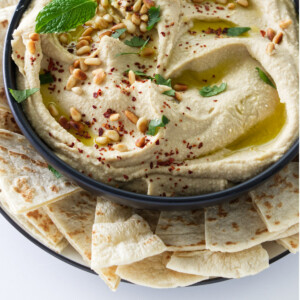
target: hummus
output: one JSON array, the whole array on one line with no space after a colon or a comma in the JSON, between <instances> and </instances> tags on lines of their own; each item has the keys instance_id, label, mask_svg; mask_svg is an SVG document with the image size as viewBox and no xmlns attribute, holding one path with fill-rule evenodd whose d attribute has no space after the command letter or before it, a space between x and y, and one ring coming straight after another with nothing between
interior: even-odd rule
<instances>
[{"instance_id":1,"label":"hummus","mask_svg":"<svg viewBox=\"0 0 300 300\"><path fill-rule=\"evenodd\" d=\"M13 58L20 70L19 88L41 88L24 102L24 109L32 125L43 140L64 160L82 173L108 184L141 193L166 196L192 195L220 190L256 175L281 157L298 138L298 42L297 21L292 1L284 0L193 1L176 0L136 1L125 0L113 1L100 1L94 18L70 33L34 35L36 15L51 1L35 0L31 4L14 34L13 47ZM160 19L150 31L146 29L151 15L148 10L151 5L160 11ZM39 74L50 72L55 82L48 84L40 84ZM229 28L251 27L245 33L231 36ZM148 42L145 47L132 47L133 36ZM201 92L222 87L223 89L209 97ZM149 135L150 127L164 118L168 121L161 124ZM269 78L269 84L259 76L258 69ZM158 74L165 80L161 83L153 78Z\"/></svg>"}]
</instances>

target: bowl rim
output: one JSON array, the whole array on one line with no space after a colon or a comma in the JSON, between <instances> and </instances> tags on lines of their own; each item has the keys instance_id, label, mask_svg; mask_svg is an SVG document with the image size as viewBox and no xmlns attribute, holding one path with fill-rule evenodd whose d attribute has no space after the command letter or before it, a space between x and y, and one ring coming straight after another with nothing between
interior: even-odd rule
<instances>
[{"instance_id":1,"label":"bowl rim","mask_svg":"<svg viewBox=\"0 0 300 300\"><path fill-rule=\"evenodd\" d=\"M214 205L237 197L247 192L262 183L273 175L280 171L284 166L297 156L299 152L299 137L290 148L280 159L252 178L221 191L199 195L175 197L167 197L144 195L116 188L91 178L79 172L58 157L53 151L36 133L27 119L22 109L22 104L17 103L10 94L8 88L16 88L16 67L11 57L12 49L11 43L13 31L17 27L24 12L32 0L20 0L12 18L8 29L5 41L3 57L3 73L5 92L11 110L19 127L25 136L40 155L52 166L65 176L73 181L83 188L98 195L104 195L111 200L125 205L140 208L173 210L174 209L192 209Z\"/></svg>"}]
</instances>

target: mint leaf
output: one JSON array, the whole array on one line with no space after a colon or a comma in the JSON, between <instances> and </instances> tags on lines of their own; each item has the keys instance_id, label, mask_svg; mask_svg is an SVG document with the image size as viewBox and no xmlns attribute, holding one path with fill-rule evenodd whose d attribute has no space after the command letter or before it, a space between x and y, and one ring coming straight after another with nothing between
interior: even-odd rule
<instances>
[{"instance_id":1,"label":"mint leaf","mask_svg":"<svg viewBox=\"0 0 300 300\"><path fill-rule=\"evenodd\" d=\"M151 7L148 12L149 16L149 19L147 29L148 31L152 29L156 23L158 23L160 20L160 6L158 7Z\"/></svg>"},{"instance_id":2,"label":"mint leaf","mask_svg":"<svg viewBox=\"0 0 300 300\"><path fill-rule=\"evenodd\" d=\"M124 43L129 46L134 47L142 47L146 41L141 38L140 38L136 36L135 36L130 40L125 40Z\"/></svg>"},{"instance_id":3,"label":"mint leaf","mask_svg":"<svg viewBox=\"0 0 300 300\"><path fill-rule=\"evenodd\" d=\"M158 74L156 74L155 77L156 83L159 85L163 85L171 87L171 79L167 79L167 80L162 76Z\"/></svg>"},{"instance_id":4,"label":"mint leaf","mask_svg":"<svg viewBox=\"0 0 300 300\"><path fill-rule=\"evenodd\" d=\"M31 88L33 89L21 90L17 90L9 89L10 92L13 97L18 103L22 103L25 100L30 96L40 90L38 89L40 88Z\"/></svg>"},{"instance_id":5,"label":"mint leaf","mask_svg":"<svg viewBox=\"0 0 300 300\"><path fill-rule=\"evenodd\" d=\"M268 77L261 69L257 67L256 69L258 72L261 79L266 83L276 89L275 85L273 83Z\"/></svg>"},{"instance_id":6,"label":"mint leaf","mask_svg":"<svg viewBox=\"0 0 300 300\"><path fill-rule=\"evenodd\" d=\"M91 19L95 16L97 4L94 0L53 0L43 8L39 13L36 19L36 24L35 31L38 33L55 33L66 32L76 28L80 25L82 25L87 21Z\"/></svg>"},{"instance_id":7,"label":"mint leaf","mask_svg":"<svg viewBox=\"0 0 300 300\"><path fill-rule=\"evenodd\" d=\"M200 90L200 94L204 97L211 97L219 94L226 90L227 86L227 83L223 83L218 87L217 85L211 86L213 87L209 86L204 87Z\"/></svg>"},{"instance_id":8,"label":"mint leaf","mask_svg":"<svg viewBox=\"0 0 300 300\"><path fill-rule=\"evenodd\" d=\"M49 84L54 82L54 79L50 72L46 72L48 73L41 74L39 75L40 83L41 85L45 84Z\"/></svg>"},{"instance_id":9,"label":"mint leaf","mask_svg":"<svg viewBox=\"0 0 300 300\"><path fill-rule=\"evenodd\" d=\"M148 43L150 39L150 36L144 43L140 49L139 52L140 55L141 53Z\"/></svg>"},{"instance_id":10,"label":"mint leaf","mask_svg":"<svg viewBox=\"0 0 300 300\"><path fill-rule=\"evenodd\" d=\"M127 30L126 28L123 28L115 30L115 32L110 36L116 39L118 39L123 33L127 31Z\"/></svg>"},{"instance_id":11,"label":"mint leaf","mask_svg":"<svg viewBox=\"0 0 300 300\"><path fill-rule=\"evenodd\" d=\"M164 92L163 93L163 94L174 97L175 95L175 90L172 89Z\"/></svg>"},{"instance_id":12,"label":"mint leaf","mask_svg":"<svg viewBox=\"0 0 300 300\"><path fill-rule=\"evenodd\" d=\"M133 71L135 75L142 77L148 78L149 79L154 80L154 79L153 77L148 75L143 72L139 71L135 71L131 70ZM124 72L128 73L130 71L129 69Z\"/></svg>"},{"instance_id":13,"label":"mint leaf","mask_svg":"<svg viewBox=\"0 0 300 300\"><path fill-rule=\"evenodd\" d=\"M148 127L148 131L147 134L152 136L156 135L157 132L160 127L163 127L169 123L169 119L165 116L163 115L161 119L159 119L151 120Z\"/></svg>"},{"instance_id":14,"label":"mint leaf","mask_svg":"<svg viewBox=\"0 0 300 300\"><path fill-rule=\"evenodd\" d=\"M59 178L63 177L62 176L57 170L52 167L53 166L48 165L48 169L53 173L55 177L59 179Z\"/></svg>"},{"instance_id":15,"label":"mint leaf","mask_svg":"<svg viewBox=\"0 0 300 300\"><path fill-rule=\"evenodd\" d=\"M234 37L239 36L244 33L249 31L250 30L252 29L249 27L232 27L234 28L229 28L227 31L227 35L231 37Z\"/></svg>"}]
</instances>

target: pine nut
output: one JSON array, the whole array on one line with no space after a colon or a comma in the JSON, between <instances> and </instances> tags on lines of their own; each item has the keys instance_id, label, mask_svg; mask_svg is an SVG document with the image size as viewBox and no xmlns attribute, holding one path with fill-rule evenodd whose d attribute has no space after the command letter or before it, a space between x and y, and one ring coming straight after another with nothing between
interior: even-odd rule
<instances>
[{"instance_id":1,"label":"pine nut","mask_svg":"<svg viewBox=\"0 0 300 300\"><path fill-rule=\"evenodd\" d=\"M107 8L109 5L109 0L101 0L101 5L105 8Z\"/></svg>"},{"instance_id":2,"label":"pine nut","mask_svg":"<svg viewBox=\"0 0 300 300\"><path fill-rule=\"evenodd\" d=\"M35 33L31 33L33 34L30 34L29 38L34 41L38 41L39 39L39 34Z\"/></svg>"},{"instance_id":3,"label":"pine nut","mask_svg":"<svg viewBox=\"0 0 300 300\"><path fill-rule=\"evenodd\" d=\"M93 40L91 36L83 36L79 38L78 41L87 40L90 44Z\"/></svg>"},{"instance_id":4,"label":"pine nut","mask_svg":"<svg viewBox=\"0 0 300 300\"><path fill-rule=\"evenodd\" d=\"M81 35L82 36L91 36L91 35L94 30L92 27L88 27Z\"/></svg>"},{"instance_id":5,"label":"pine nut","mask_svg":"<svg viewBox=\"0 0 300 300\"><path fill-rule=\"evenodd\" d=\"M95 23L98 27L100 29L104 29L108 28L109 24L104 18L97 16L96 20L95 18Z\"/></svg>"},{"instance_id":6,"label":"pine nut","mask_svg":"<svg viewBox=\"0 0 300 300\"><path fill-rule=\"evenodd\" d=\"M77 83L77 79L72 75L71 75L68 80L66 86L66 88L69 92Z\"/></svg>"},{"instance_id":7,"label":"pine nut","mask_svg":"<svg viewBox=\"0 0 300 300\"><path fill-rule=\"evenodd\" d=\"M71 107L70 110L70 114L72 118L75 122L80 122L82 118L82 114L74 107Z\"/></svg>"},{"instance_id":8,"label":"pine nut","mask_svg":"<svg viewBox=\"0 0 300 300\"><path fill-rule=\"evenodd\" d=\"M82 95L83 91L81 87L73 87L72 90L75 94L80 95Z\"/></svg>"},{"instance_id":9,"label":"pine nut","mask_svg":"<svg viewBox=\"0 0 300 300\"><path fill-rule=\"evenodd\" d=\"M76 49L79 49L83 47L84 46L88 46L89 44L90 43L86 40L83 40L79 41L76 45Z\"/></svg>"},{"instance_id":10,"label":"pine nut","mask_svg":"<svg viewBox=\"0 0 300 300\"><path fill-rule=\"evenodd\" d=\"M147 47L143 49L141 53L141 56L145 57L149 57L154 55L155 54L155 50L154 49L150 47Z\"/></svg>"},{"instance_id":11,"label":"pine nut","mask_svg":"<svg viewBox=\"0 0 300 300\"><path fill-rule=\"evenodd\" d=\"M113 31L117 30L118 29L126 28L126 25L124 23L121 23L117 24L111 27L110 29Z\"/></svg>"},{"instance_id":12,"label":"pine nut","mask_svg":"<svg viewBox=\"0 0 300 300\"><path fill-rule=\"evenodd\" d=\"M87 78L87 77L86 73L79 69L74 69L73 74L74 77L79 80L86 80Z\"/></svg>"},{"instance_id":13,"label":"pine nut","mask_svg":"<svg viewBox=\"0 0 300 300\"><path fill-rule=\"evenodd\" d=\"M28 49L31 54L35 54L36 49L35 42L33 40L29 40L28 45Z\"/></svg>"},{"instance_id":14,"label":"pine nut","mask_svg":"<svg viewBox=\"0 0 300 300\"><path fill-rule=\"evenodd\" d=\"M66 33L62 33L64 34L59 35L59 40L61 43L66 45L67 43L68 45L69 39L69 38L67 34Z\"/></svg>"},{"instance_id":15,"label":"pine nut","mask_svg":"<svg viewBox=\"0 0 300 300\"><path fill-rule=\"evenodd\" d=\"M127 28L127 31L130 33L135 33L136 29L136 25L130 20L125 20L123 21Z\"/></svg>"},{"instance_id":16,"label":"pine nut","mask_svg":"<svg viewBox=\"0 0 300 300\"><path fill-rule=\"evenodd\" d=\"M181 100L182 102L182 94L178 92L175 92L175 99L180 102Z\"/></svg>"},{"instance_id":17,"label":"pine nut","mask_svg":"<svg viewBox=\"0 0 300 300\"><path fill-rule=\"evenodd\" d=\"M267 54L271 56L272 55L273 55L275 49L275 45L271 42L267 45L266 52Z\"/></svg>"},{"instance_id":18,"label":"pine nut","mask_svg":"<svg viewBox=\"0 0 300 300\"><path fill-rule=\"evenodd\" d=\"M140 25L140 27L139 27L141 32L143 33L147 32L147 24L144 22L143 21Z\"/></svg>"},{"instance_id":19,"label":"pine nut","mask_svg":"<svg viewBox=\"0 0 300 300\"><path fill-rule=\"evenodd\" d=\"M135 143L136 146L140 148L143 148L145 146L146 142L146 138L144 137L142 137L138 139Z\"/></svg>"},{"instance_id":20,"label":"pine nut","mask_svg":"<svg viewBox=\"0 0 300 300\"><path fill-rule=\"evenodd\" d=\"M145 22L147 22L149 18L147 14L143 14L142 16L141 14L141 20Z\"/></svg>"},{"instance_id":21,"label":"pine nut","mask_svg":"<svg viewBox=\"0 0 300 300\"><path fill-rule=\"evenodd\" d=\"M80 58L79 61L79 65L81 70L84 72L88 71L88 67L85 63L85 60L82 58Z\"/></svg>"},{"instance_id":22,"label":"pine nut","mask_svg":"<svg viewBox=\"0 0 300 300\"><path fill-rule=\"evenodd\" d=\"M142 0L137 0L133 6L133 11L135 12L139 12L139 11L141 8L142 4Z\"/></svg>"},{"instance_id":23,"label":"pine nut","mask_svg":"<svg viewBox=\"0 0 300 300\"><path fill-rule=\"evenodd\" d=\"M79 68L80 66L80 60L78 59L79 60L75 60L73 64L73 65L75 68Z\"/></svg>"},{"instance_id":24,"label":"pine nut","mask_svg":"<svg viewBox=\"0 0 300 300\"><path fill-rule=\"evenodd\" d=\"M132 16L131 20L135 25L139 26L141 24L141 20L138 14L136 13L135 12Z\"/></svg>"},{"instance_id":25,"label":"pine nut","mask_svg":"<svg viewBox=\"0 0 300 300\"><path fill-rule=\"evenodd\" d=\"M112 23L113 21L113 17L109 14L107 14L103 16L103 19L109 23Z\"/></svg>"},{"instance_id":26,"label":"pine nut","mask_svg":"<svg viewBox=\"0 0 300 300\"><path fill-rule=\"evenodd\" d=\"M276 33L272 28L268 28L267 31L267 36L270 41L273 41L274 37L275 37Z\"/></svg>"},{"instance_id":27,"label":"pine nut","mask_svg":"<svg viewBox=\"0 0 300 300\"><path fill-rule=\"evenodd\" d=\"M102 84L106 77L106 74L104 70L103 69L99 69L97 70L96 70L93 72L94 76L94 83L98 85Z\"/></svg>"},{"instance_id":28,"label":"pine nut","mask_svg":"<svg viewBox=\"0 0 300 300\"><path fill-rule=\"evenodd\" d=\"M110 140L116 142L120 140L120 137L118 132L114 130L108 130L104 132L104 135Z\"/></svg>"},{"instance_id":29,"label":"pine nut","mask_svg":"<svg viewBox=\"0 0 300 300\"><path fill-rule=\"evenodd\" d=\"M103 136L101 137L97 137L95 140L97 144L104 145L108 144L109 141L107 137Z\"/></svg>"},{"instance_id":30,"label":"pine nut","mask_svg":"<svg viewBox=\"0 0 300 300\"><path fill-rule=\"evenodd\" d=\"M131 70L128 72L128 77L130 85L134 84L135 80L136 82L136 77L134 72Z\"/></svg>"},{"instance_id":31,"label":"pine nut","mask_svg":"<svg viewBox=\"0 0 300 300\"><path fill-rule=\"evenodd\" d=\"M188 86L184 84L175 84L174 86L174 90L177 91L186 91L188 88Z\"/></svg>"},{"instance_id":32,"label":"pine nut","mask_svg":"<svg viewBox=\"0 0 300 300\"><path fill-rule=\"evenodd\" d=\"M155 6L155 2L152 0L143 0L144 5L146 5L147 9L151 9L150 8Z\"/></svg>"},{"instance_id":33,"label":"pine nut","mask_svg":"<svg viewBox=\"0 0 300 300\"><path fill-rule=\"evenodd\" d=\"M293 23L291 19L289 19L281 21L279 25L281 27L279 28L286 29Z\"/></svg>"},{"instance_id":34,"label":"pine nut","mask_svg":"<svg viewBox=\"0 0 300 300\"><path fill-rule=\"evenodd\" d=\"M145 133L147 131L148 127L148 119L147 121L146 117L142 117L140 118L139 118L136 125L138 130L143 133Z\"/></svg>"},{"instance_id":35,"label":"pine nut","mask_svg":"<svg viewBox=\"0 0 300 300\"><path fill-rule=\"evenodd\" d=\"M237 0L236 2L240 5L244 7L248 7L249 5L248 0Z\"/></svg>"},{"instance_id":36,"label":"pine nut","mask_svg":"<svg viewBox=\"0 0 300 300\"><path fill-rule=\"evenodd\" d=\"M139 118L133 113L131 111L125 110L125 114L129 121L134 124L137 124L137 122Z\"/></svg>"},{"instance_id":37,"label":"pine nut","mask_svg":"<svg viewBox=\"0 0 300 300\"><path fill-rule=\"evenodd\" d=\"M273 40L273 43L278 44L280 44L283 38L283 33L282 32L278 32L275 36Z\"/></svg>"},{"instance_id":38,"label":"pine nut","mask_svg":"<svg viewBox=\"0 0 300 300\"><path fill-rule=\"evenodd\" d=\"M100 39L105 36L111 36L112 35L112 31L106 31L104 32L99 35L99 39Z\"/></svg>"},{"instance_id":39,"label":"pine nut","mask_svg":"<svg viewBox=\"0 0 300 300\"><path fill-rule=\"evenodd\" d=\"M140 14L146 14L148 11L148 9L146 5L144 3L142 7L141 6Z\"/></svg>"},{"instance_id":40,"label":"pine nut","mask_svg":"<svg viewBox=\"0 0 300 300\"><path fill-rule=\"evenodd\" d=\"M57 117L59 114L58 110L57 109L55 104L51 103L50 103L48 107L48 109L50 113L53 117Z\"/></svg>"},{"instance_id":41,"label":"pine nut","mask_svg":"<svg viewBox=\"0 0 300 300\"><path fill-rule=\"evenodd\" d=\"M114 122L112 121L118 121L120 118L120 114L116 113L114 115L113 113L110 117L110 121Z\"/></svg>"},{"instance_id":42,"label":"pine nut","mask_svg":"<svg viewBox=\"0 0 300 300\"><path fill-rule=\"evenodd\" d=\"M230 10L235 9L236 6L235 3L229 3L227 7L229 8L227 9L232 9Z\"/></svg>"},{"instance_id":43,"label":"pine nut","mask_svg":"<svg viewBox=\"0 0 300 300\"><path fill-rule=\"evenodd\" d=\"M84 62L86 65L93 66L97 66L101 65L102 61L101 62L100 58L88 58L84 60Z\"/></svg>"},{"instance_id":44,"label":"pine nut","mask_svg":"<svg viewBox=\"0 0 300 300\"><path fill-rule=\"evenodd\" d=\"M114 146L114 149L120 152L127 152L128 151L128 147L124 144L118 144Z\"/></svg>"},{"instance_id":45,"label":"pine nut","mask_svg":"<svg viewBox=\"0 0 300 300\"><path fill-rule=\"evenodd\" d=\"M69 70L70 74L72 74L74 70L75 69L73 65L70 65Z\"/></svg>"},{"instance_id":46,"label":"pine nut","mask_svg":"<svg viewBox=\"0 0 300 300\"><path fill-rule=\"evenodd\" d=\"M77 55L81 56L82 55L89 53L91 50L90 46L83 46L83 47L77 50Z\"/></svg>"}]
</instances>

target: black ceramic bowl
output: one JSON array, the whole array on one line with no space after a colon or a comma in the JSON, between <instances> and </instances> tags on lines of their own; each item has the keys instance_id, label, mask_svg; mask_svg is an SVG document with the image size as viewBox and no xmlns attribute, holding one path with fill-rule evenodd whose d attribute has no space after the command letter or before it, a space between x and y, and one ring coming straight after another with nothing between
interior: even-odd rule
<instances>
[{"instance_id":1,"label":"black ceramic bowl","mask_svg":"<svg viewBox=\"0 0 300 300\"><path fill-rule=\"evenodd\" d=\"M273 175L278 172L298 154L299 148L299 140L278 161L256 176L246 181L225 190L208 194L204 194L196 196L180 197L165 197L149 196L130 192L115 188L90 178L82 174L57 157L53 152L49 146L44 143L31 126L24 113L21 105L14 101L9 92L8 88L16 89L16 67L11 58L11 51L12 53L11 43L13 31L17 27L22 16L31 1L32 0L21 0L18 5L10 24L5 43L3 63L3 70L6 94L9 104L17 123L25 136L33 146L47 162L64 175L74 181L81 187L98 195L104 195L113 201L129 206L141 208L171 210L186 209L193 209L216 204L226 200L232 199L252 189L266 180ZM296 0L296 7L299 2Z\"/></svg>"}]
</instances>

